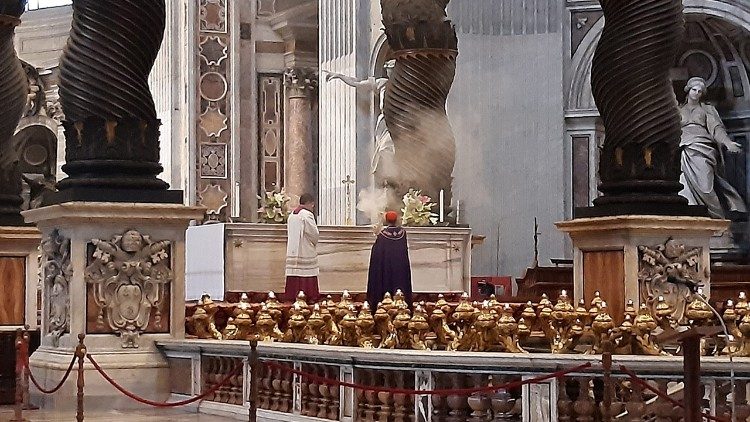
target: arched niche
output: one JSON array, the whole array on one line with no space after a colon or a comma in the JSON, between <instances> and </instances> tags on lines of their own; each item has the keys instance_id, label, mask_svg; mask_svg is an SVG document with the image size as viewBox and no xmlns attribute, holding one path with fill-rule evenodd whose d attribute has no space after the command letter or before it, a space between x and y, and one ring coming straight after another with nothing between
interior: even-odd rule
<instances>
[{"instance_id":1,"label":"arched niche","mask_svg":"<svg viewBox=\"0 0 750 422\"><path fill-rule=\"evenodd\" d=\"M24 200L23 209L33 208L39 205L40 195L45 189L50 188L54 184L57 164L58 126L57 122L51 118L41 115L22 117L15 132L12 143L18 151L19 168L24 180L22 196Z\"/></svg>"}]
</instances>

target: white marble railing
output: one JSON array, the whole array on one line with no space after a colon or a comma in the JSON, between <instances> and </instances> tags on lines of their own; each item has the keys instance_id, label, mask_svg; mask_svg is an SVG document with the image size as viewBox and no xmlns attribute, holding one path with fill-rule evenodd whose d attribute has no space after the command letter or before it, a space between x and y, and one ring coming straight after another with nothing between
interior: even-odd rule
<instances>
[{"instance_id":1,"label":"white marble railing","mask_svg":"<svg viewBox=\"0 0 750 422\"><path fill-rule=\"evenodd\" d=\"M538 421L601 420L600 405L602 398L602 358L596 355L521 354L367 349L296 344L261 343L257 348L262 370L259 375L258 421L338 420L343 421L398 420L431 421L463 421L486 420L492 412L497 420ZM244 365L248 375L249 343L240 341L176 340L158 342L158 346L166 355L172 369L174 399L199 394L238 365ZM462 396L419 395L415 396L358 390L342 386L328 386L278 368L290 368L323 377L362 385L419 390L474 388L528 379L569 368L575 368L587 362L592 366L566 376L565 381L549 380L502 394ZM675 399L681 399L683 370L681 357L613 356L613 370L623 365L656 386L662 387ZM705 388L705 411L721 415L730 408L729 360L725 357L704 357L702 361L702 381ZM625 375L614 371L612 384L613 410L622 417L637 408L646 417L666 412L665 403L649 393L633 390ZM198 406L199 412L242 416L248 413L250 392L249 376L243 376L233 381L231 385ZM750 359L738 358L734 361L738 415L750 414L747 398L747 385L750 378Z\"/></svg>"}]
</instances>

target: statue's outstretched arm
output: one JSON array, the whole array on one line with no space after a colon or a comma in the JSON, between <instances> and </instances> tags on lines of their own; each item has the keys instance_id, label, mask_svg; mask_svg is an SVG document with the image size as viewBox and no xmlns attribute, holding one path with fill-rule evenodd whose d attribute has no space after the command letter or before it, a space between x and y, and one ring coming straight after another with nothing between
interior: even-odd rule
<instances>
[{"instance_id":1,"label":"statue's outstretched arm","mask_svg":"<svg viewBox=\"0 0 750 422\"><path fill-rule=\"evenodd\" d=\"M368 78L361 80L342 74L328 71L324 71L326 74L326 81L330 81L334 79L338 79L350 86L358 88L365 88L373 90L377 88L377 84L374 78Z\"/></svg>"},{"instance_id":2,"label":"statue's outstretched arm","mask_svg":"<svg viewBox=\"0 0 750 422\"><path fill-rule=\"evenodd\" d=\"M738 143L733 141L728 135L725 127L717 110L712 105L703 105L707 113L707 127L717 144L726 146L728 151L735 153L741 151L741 145Z\"/></svg>"}]
</instances>

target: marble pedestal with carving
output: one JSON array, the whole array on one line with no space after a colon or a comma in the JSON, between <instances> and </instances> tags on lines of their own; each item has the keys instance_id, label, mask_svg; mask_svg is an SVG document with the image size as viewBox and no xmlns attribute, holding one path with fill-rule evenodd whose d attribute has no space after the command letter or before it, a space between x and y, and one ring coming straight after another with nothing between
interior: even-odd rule
<instances>
[{"instance_id":1,"label":"marble pedestal with carving","mask_svg":"<svg viewBox=\"0 0 750 422\"><path fill-rule=\"evenodd\" d=\"M698 217L648 216L633 215L574 219L556 224L559 229L571 237L574 248L574 295L576 302L583 297L588 306L597 290L608 304L610 313L618 323L622 321L626 303L631 299L637 307L641 302L653 306L660 295L673 307L675 318L681 319L691 291L681 281L689 280L702 283L704 294L710 296L710 252L709 243L713 235L728 229L729 221ZM677 284L667 281L670 276Z\"/></svg>"},{"instance_id":2,"label":"marble pedestal with carving","mask_svg":"<svg viewBox=\"0 0 750 422\"><path fill-rule=\"evenodd\" d=\"M130 391L154 400L162 400L168 397L169 368L153 343L158 340L184 337L184 305L185 231L190 221L203 219L204 209L171 204L157 204L73 202L26 211L24 215L27 222L36 223L42 235L42 276L43 280L41 346L31 357L30 366L35 377L48 388L56 385L63 376L72 358L79 333L85 333L88 351L112 378ZM119 408L138 405L110 386L87 361L85 368L85 393L87 409L100 407ZM34 396L35 388L31 390L34 402L46 408L69 408L75 406L76 378L74 373L58 393L51 396Z\"/></svg>"},{"instance_id":3,"label":"marble pedestal with carving","mask_svg":"<svg viewBox=\"0 0 750 422\"><path fill-rule=\"evenodd\" d=\"M234 223L198 226L189 228L188 237L189 258L187 280L188 299L198 299L203 291L210 292L213 298L221 298L224 291L268 291L283 292L285 285L286 225ZM413 292L437 293L470 291L472 235L470 228L448 227L411 227L407 229L412 272ZM317 249L320 272L319 285L321 293L339 293L345 289L355 292L366 292L371 247L376 239L370 226L319 226L320 238Z\"/></svg>"},{"instance_id":4,"label":"marble pedestal with carving","mask_svg":"<svg viewBox=\"0 0 750 422\"><path fill-rule=\"evenodd\" d=\"M4 303L0 303L0 330L13 330L28 325L31 330L37 329L37 307L38 269L40 234L36 227L0 226L0 288L3 292Z\"/></svg>"}]
</instances>

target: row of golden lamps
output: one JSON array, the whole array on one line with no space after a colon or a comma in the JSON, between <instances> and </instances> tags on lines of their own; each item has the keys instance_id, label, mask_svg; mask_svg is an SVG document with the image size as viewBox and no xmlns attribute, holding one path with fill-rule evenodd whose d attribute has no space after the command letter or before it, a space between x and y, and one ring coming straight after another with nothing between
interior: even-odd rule
<instances>
[{"instance_id":1,"label":"row of golden lamps","mask_svg":"<svg viewBox=\"0 0 750 422\"><path fill-rule=\"evenodd\" d=\"M618 325L610 314L606 303L597 292L588 307L582 299L575 307L566 291L562 291L554 304L545 294L538 303L512 304L498 302L494 296L481 303L471 301L465 292L457 304L449 304L441 294L436 302L421 302L409 307L399 290L392 296L388 292L373 313L367 302L355 302L348 292L344 291L339 302L334 302L331 297L312 305L307 303L304 293L300 292L292 306L281 303L272 291L263 303L250 303L244 293L238 303L217 305L207 294L198 301L193 314L185 319L188 334L203 339L246 340L371 348L526 353L535 352L600 354L607 349L615 354L666 355L679 353L678 347L659 343L659 333L699 326L717 325L710 307L697 297L686 308L687 323L680 324L672 318L675 310L660 296L652 306L627 304L623 321ZM737 301L727 301L722 317L728 328L730 336L718 335L703 342L703 355L717 355L750 356L750 306L743 291ZM228 309L229 316L224 327L217 327L215 316L220 306Z\"/></svg>"}]
</instances>

